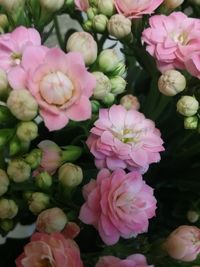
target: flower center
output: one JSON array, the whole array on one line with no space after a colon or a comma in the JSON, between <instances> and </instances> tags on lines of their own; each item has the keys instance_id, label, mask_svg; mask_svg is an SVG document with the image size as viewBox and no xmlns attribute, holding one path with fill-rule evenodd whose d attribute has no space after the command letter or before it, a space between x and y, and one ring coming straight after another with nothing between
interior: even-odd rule
<instances>
[{"instance_id":1,"label":"flower center","mask_svg":"<svg viewBox=\"0 0 200 267\"><path fill-rule=\"evenodd\" d=\"M113 130L113 135L118 138L121 142L126 143L138 143L139 141L139 136L140 132L139 131L135 131L132 129L124 129L120 131Z\"/></svg>"},{"instance_id":2,"label":"flower center","mask_svg":"<svg viewBox=\"0 0 200 267\"><path fill-rule=\"evenodd\" d=\"M188 41L188 34L186 32L183 32L179 33L172 33L172 38L176 43L180 43L182 45L187 45Z\"/></svg>"},{"instance_id":3,"label":"flower center","mask_svg":"<svg viewBox=\"0 0 200 267\"><path fill-rule=\"evenodd\" d=\"M21 63L22 55L19 53L13 53L11 54L11 58L12 60L14 65L19 65Z\"/></svg>"},{"instance_id":4,"label":"flower center","mask_svg":"<svg viewBox=\"0 0 200 267\"><path fill-rule=\"evenodd\" d=\"M59 71L57 71L48 74L44 76L40 83L40 93L43 98L48 104L61 105L65 104L72 96L73 94L74 87L71 81L68 77L68 76L63 73Z\"/></svg>"}]
</instances>

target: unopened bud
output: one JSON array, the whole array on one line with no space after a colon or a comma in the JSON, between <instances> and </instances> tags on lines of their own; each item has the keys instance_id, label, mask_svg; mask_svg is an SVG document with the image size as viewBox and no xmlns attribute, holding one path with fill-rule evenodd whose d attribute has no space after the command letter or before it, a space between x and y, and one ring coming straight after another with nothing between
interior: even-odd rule
<instances>
[{"instance_id":1,"label":"unopened bud","mask_svg":"<svg viewBox=\"0 0 200 267\"><path fill-rule=\"evenodd\" d=\"M17 183L23 182L29 179L31 173L31 169L30 167L24 160L20 159L12 159L8 164L7 172L10 179Z\"/></svg>"},{"instance_id":2,"label":"unopened bud","mask_svg":"<svg viewBox=\"0 0 200 267\"><path fill-rule=\"evenodd\" d=\"M97 9L94 7L89 7L91 8L87 9L87 16L89 20L92 20L93 19L96 14L97 16Z\"/></svg>"},{"instance_id":3,"label":"unopened bud","mask_svg":"<svg viewBox=\"0 0 200 267\"><path fill-rule=\"evenodd\" d=\"M115 95L111 94L113 93L108 93L102 100L103 103L109 106L113 104L115 100Z\"/></svg>"},{"instance_id":4,"label":"unopened bud","mask_svg":"<svg viewBox=\"0 0 200 267\"><path fill-rule=\"evenodd\" d=\"M192 116L190 117L185 117L184 120L184 127L185 129L189 129L192 130L197 129L198 125L198 117L196 116Z\"/></svg>"},{"instance_id":5,"label":"unopened bud","mask_svg":"<svg viewBox=\"0 0 200 267\"><path fill-rule=\"evenodd\" d=\"M67 222L67 218L64 212L59 208L55 207L56 208L47 209L41 212L38 216L36 223L36 229L40 232L51 233L55 232L59 232L63 230Z\"/></svg>"},{"instance_id":6,"label":"unopened bud","mask_svg":"<svg viewBox=\"0 0 200 267\"><path fill-rule=\"evenodd\" d=\"M0 198L0 219L11 219L13 218L17 215L18 211L18 207L17 205L13 200L9 199L2 198L1 200Z\"/></svg>"},{"instance_id":7,"label":"unopened bud","mask_svg":"<svg viewBox=\"0 0 200 267\"><path fill-rule=\"evenodd\" d=\"M59 178L59 182L65 187L75 187L79 185L82 181L83 177L83 173L81 168L79 166L69 163L67 163L63 165L59 168L58 176Z\"/></svg>"},{"instance_id":8,"label":"unopened bud","mask_svg":"<svg viewBox=\"0 0 200 267\"><path fill-rule=\"evenodd\" d=\"M120 59L117 54L117 52L113 49L104 49L100 54L98 58L99 67L102 72L106 72L105 73L114 71L117 66L121 60Z\"/></svg>"},{"instance_id":9,"label":"unopened bud","mask_svg":"<svg viewBox=\"0 0 200 267\"><path fill-rule=\"evenodd\" d=\"M119 39L121 39L125 37L131 33L131 20L120 14L115 14L117 15L113 15L108 22L108 24L107 26L109 34Z\"/></svg>"},{"instance_id":10,"label":"unopened bud","mask_svg":"<svg viewBox=\"0 0 200 267\"><path fill-rule=\"evenodd\" d=\"M9 94L10 90L9 86L6 72L2 69L0 69L0 99L4 99L7 98L8 94Z\"/></svg>"},{"instance_id":11,"label":"unopened bud","mask_svg":"<svg viewBox=\"0 0 200 267\"><path fill-rule=\"evenodd\" d=\"M180 6L184 1L185 0L164 0L164 3L163 3L165 7L169 8L170 9L174 9Z\"/></svg>"},{"instance_id":12,"label":"unopened bud","mask_svg":"<svg viewBox=\"0 0 200 267\"><path fill-rule=\"evenodd\" d=\"M0 170L0 196L1 196L7 192L9 184L9 179L5 171L1 169Z\"/></svg>"},{"instance_id":13,"label":"unopened bud","mask_svg":"<svg viewBox=\"0 0 200 267\"><path fill-rule=\"evenodd\" d=\"M98 3L98 0L87 0L89 1L89 5L95 7L97 7Z\"/></svg>"},{"instance_id":14,"label":"unopened bud","mask_svg":"<svg viewBox=\"0 0 200 267\"><path fill-rule=\"evenodd\" d=\"M93 114L94 113L98 113L100 108L100 104L97 100L93 100L91 101L92 109Z\"/></svg>"},{"instance_id":15,"label":"unopened bud","mask_svg":"<svg viewBox=\"0 0 200 267\"><path fill-rule=\"evenodd\" d=\"M123 93L126 87L126 82L123 78L119 76L114 76L116 77L112 77L110 80L112 86L111 90L111 94L112 92L115 96L116 95Z\"/></svg>"},{"instance_id":16,"label":"unopened bud","mask_svg":"<svg viewBox=\"0 0 200 267\"><path fill-rule=\"evenodd\" d=\"M112 71L112 75L115 76L123 76L125 74L126 70L126 66L123 61L120 61L116 66L114 70Z\"/></svg>"},{"instance_id":17,"label":"unopened bud","mask_svg":"<svg viewBox=\"0 0 200 267\"><path fill-rule=\"evenodd\" d=\"M40 189L44 190L44 191L49 189L51 187L52 183L52 176L49 175L48 172L41 172L40 174L35 177L36 184Z\"/></svg>"},{"instance_id":18,"label":"unopened bud","mask_svg":"<svg viewBox=\"0 0 200 267\"><path fill-rule=\"evenodd\" d=\"M93 28L98 32L102 33L103 32L106 30L107 26L108 19L105 15L101 14L100 14L98 15L97 15L93 18L92 23Z\"/></svg>"},{"instance_id":19,"label":"unopened bud","mask_svg":"<svg viewBox=\"0 0 200 267\"><path fill-rule=\"evenodd\" d=\"M177 103L177 111L184 116L190 117L191 116L195 115L197 112L199 108L199 103L194 97L190 96L189 96L185 95L187 96L182 96Z\"/></svg>"},{"instance_id":20,"label":"unopened bud","mask_svg":"<svg viewBox=\"0 0 200 267\"><path fill-rule=\"evenodd\" d=\"M7 105L13 115L20 120L25 121L29 121L36 117L38 109L38 105L36 101L30 93L30 92L24 89L20 90L12 90L10 94L7 101Z\"/></svg>"},{"instance_id":21,"label":"unopened bud","mask_svg":"<svg viewBox=\"0 0 200 267\"><path fill-rule=\"evenodd\" d=\"M48 195L44 193L40 192L34 192L31 196L30 202L29 205L29 209L33 214L37 214L39 213L48 207L50 202L50 199Z\"/></svg>"},{"instance_id":22,"label":"unopened bud","mask_svg":"<svg viewBox=\"0 0 200 267\"><path fill-rule=\"evenodd\" d=\"M13 229L14 228L14 224L13 220L9 219L4 219L0 221L0 227L3 231L7 233Z\"/></svg>"},{"instance_id":23,"label":"unopened bud","mask_svg":"<svg viewBox=\"0 0 200 267\"><path fill-rule=\"evenodd\" d=\"M44 10L45 9L48 10L50 12L55 12L62 8L62 7L64 4L65 0L40 0L40 4Z\"/></svg>"},{"instance_id":24,"label":"unopened bud","mask_svg":"<svg viewBox=\"0 0 200 267\"><path fill-rule=\"evenodd\" d=\"M95 76L96 80L96 85L93 93L93 97L96 99L101 100L110 92L112 87L111 83L109 79L106 75L101 72L93 72L92 74Z\"/></svg>"},{"instance_id":25,"label":"unopened bud","mask_svg":"<svg viewBox=\"0 0 200 267\"><path fill-rule=\"evenodd\" d=\"M19 139L16 135L10 140L9 145L9 155L12 156L16 155L18 153L23 151L27 151L29 147L30 143L28 142L24 142L19 140Z\"/></svg>"},{"instance_id":26,"label":"unopened bud","mask_svg":"<svg viewBox=\"0 0 200 267\"><path fill-rule=\"evenodd\" d=\"M138 110L140 108L140 104L137 97L134 96L130 94L128 95L123 96L120 100L120 104L125 107L125 109L129 110L131 109Z\"/></svg>"},{"instance_id":27,"label":"unopened bud","mask_svg":"<svg viewBox=\"0 0 200 267\"><path fill-rule=\"evenodd\" d=\"M18 7L23 7L25 2L25 0L0 0L0 4L3 8L4 7L5 10L10 13L16 11L16 9L20 8Z\"/></svg>"},{"instance_id":28,"label":"unopened bud","mask_svg":"<svg viewBox=\"0 0 200 267\"><path fill-rule=\"evenodd\" d=\"M109 17L113 15L115 10L114 1L112 0L99 0L98 3L98 7L97 5L99 13L103 14L104 15Z\"/></svg>"},{"instance_id":29,"label":"unopened bud","mask_svg":"<svg viewBox=\"0 0 200 267\"><path fill-rule=\"evenodd\" d=\"M199 214L195 211L191 210L187 212L187 218L189 222L194 223L198 221L199 219Z\"/></svg>"},{"instance_id":30,"label":"unopened bud","mask_svg":"<svg viewBox=\"0 0 200 267\"><path fill-rule=\"evenodd\" d=\"M67 51L80 52L82 55L87 66L88 65L93 64L97 57L97 44L91 34L90 34L86 32L74 32L70 37L67 42Z\"/></svg>"},{"instance_id":31,"label":"unopened bud","mask_svg":"<svg viewBox=\"0 0 200 267\"><path fill-rule=\"evenodd\" d=\"M30 122L23 122L18 125L16 133L17 137L22 141L27 142L29 142L35 139L38 135L38 128L37 124L32 121L28 121Z\"/></svg>"},{"instance_id":32,"label":"unopened bud","mask_svg":"<svg viewBox=\"0 0 200 267\"><path fill-rule=\"evenodd\" d=\"M8 25L9 27L9 24L7 16L4 14L0 14L0 28L5 29Z\"/></svg>"},{"instance_id":33,"label":"unopened bud","mask_svg":"<svg viewBox=\"0 0 200 267\"><path fill-rule=\"evenodd\" d=\"M186 80L184 76L178 71L174 70L169 70L159 77L158 84L159 91L165 95L169 96L173 96L179 93L185 89L186 85Z\"/></svg>"},{"instance_id":34,"label":"unopened bud","mask_svg":"<svg viewBox=\"0 0 200 267\"><path fill-rule=\"evenodd\" d=\"M90 20L88 20L84 22L83 27L84 30L89 32L92 31L92 21Z\"/></svg>"},{"instance_id":35,"label":"unopened bud","mask_svg":"<svg viewBox=\"0 0 200 267\"><path fill-rule=\"evenodd\" d=\"M34 149L25 157L25 161L31 168L32 169L36 169L40 165L42 157L42 151L39 149Z\"/></svg>"}]
</instances>

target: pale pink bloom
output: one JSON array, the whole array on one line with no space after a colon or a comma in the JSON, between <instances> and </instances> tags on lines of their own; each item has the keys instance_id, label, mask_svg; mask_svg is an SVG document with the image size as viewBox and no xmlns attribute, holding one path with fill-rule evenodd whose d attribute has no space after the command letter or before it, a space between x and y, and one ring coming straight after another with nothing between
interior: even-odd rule
<instances>
[{"instance_id":1,"label":"pale pink bloom","mask_svg":"<svg viewBox=\"0 0 200 267\"><path fill-rule=\"evenodd\" d=\"M188 262L194 261L196 259L200 252L200 229L194 226L192 226L182 225L173 231L169 236L164 244L164 248L172 258L183 261Z\"/></svg>"},{"instance_id":2,"label":"pale pink bloom","mask_svg":"<svg viewBox=\"0 0 200 267\"><path fill-rule=\"evenodd\" d=\"M188 57L185 62L185 65L186 69L191 75L196 77L200 79L200 54L199 52L195 52L197 53L194 53L190 55L188 55Z\"/></svg>"},{"instance_id":3,"label":"pale pink bloom","mask_svg":"<svg viewBox=\"0 0 200 267\"><path fill-rule=\"evenodd\" d=\"M154 11L164 0L139 0L141 1L135 0L114 0L114 3L118 13L122 14L126 17L133 18L140 18L144 15L153 13Z\"/></svg>"},{"instance_id":4,"label":"pale pink bloom","mask_svg":"<svg viewBox=\"0 0 200 267\"><path fill-rule=\"evenodd\" d=\"M77 8L81 11L88 11L86 10L90 7L89 2L88 0L75 0L75 4Z\"/></svg>"},{"instance_id":5,"label":"pale pink bloom","mask_svg":"<svg viewBox=\"0 0 200 267\"><path fill-rule=\"evenodd\" d=\"M143 114L133 109L127 110L122 105L114 105L109 109L100 109L99 118L95 123L95 127L91 128L91 133L86 142L91 152L94 156L96 166L101 169L105 167L111 170L118 168L133 170L137 170L143 173L148 169L149 164L160 161L160 156L159 152L164 150L162 145L163 141L160 136L160 131L155 126L154 122L145 118Z\"/></svg>"},{"instance_id":6,"label":"pale pink bloom","mask_svg":"<svg viewBox=\"0 0 200 267\"><path fill-rule=\"evenodd\" d=\"M0 68L1 68L8 72L11 69L16 66L20 64L23 53L26 47L31 46L37 46L41 45L41 39L39 34L35 29L31 28L26 28L23 26L18 26L13 32L5 34L0 35Z\"/></svg>"},{"instance_id":7,"label":"pale pink bloom","mask_svg":"<svg viewBox=\"0 0 200 267\"><path fill-rule=\"evenodd\" d=\"M54 233L49 235L42 233L36 233L32 235L31 240L24 248L24 252L16 260L16 267L31 267L38 266L69 267L83 267L83 264L81 260L80 255L79 249L77 245L73 240L69 239L65 239L62 234L58 233Z\"/></svg>"},{"instance_id":8,"label":"pale pink bloom","mask_svg":"<svg viewBox=\"0 0 200 267\"><path fill-rule=\"evenodd\" d=\"M122 260L116 257L112 256L107 256L101 257L95 266L96 267L153 267L153 265L148 265L148 264L144 255L140 254L135 254L131 255L125 259Z\"/></svg>"},{"instance_id":9,"label":"pale pink bloom","mask_svg":"<svg viewBox=\"0 0 200 267\"><path fill-rule=\"evenodd\" d=\"M146 184L139 173L134 171L127 174L121 169L118 169L111 173L106 169L102 169L99 173L96 180L92 180L83 187L85 202L81 208L79 216L80 220L87 224L93 225L98 231L102 239L107 245L111 245L117 243L120 237L127 238L135 237L139 234L148 231L149 219L155 216L156 200L153 194L153 189Z\"/></svg>"},{"instance_id":10,"label":"pale pink bloom","mask_svg":"<svg viewBox=\"0 0 200 267\"><path fill-rule=\"evenodd\" d=\"M63 234L65 238L73 239L77 237L80 232L80 228L76 223L72 222L68 222L62 232L62 234Z\"/></svg>"},{"instance_id":11,"label":"pale pink bloom","mask_svg":"<svg viewBox=\"0 0 200 267\"><path fill-rule=\"evenodd\" d=\"M172 12L169 16L161 15L152 16L149 20L150 27L144 30L142 36L143 41L147 44L146 50L155 58L157 63L158 69L162 72L167 70L176 68L181 69L185 68L185 60L192 52L199 51L200 41L200 20L192 18L187 17L184 13L180 12Z\"/></svg>"},{"instance_id":12,"label":"pale pink bloom","mask_svg":"<svg viewBox=\"0 0 200 267\"><path fill-rule=\"evenodd\" d=\"M83 58L80 53L74 52L69 52L67 55L58 48L46 49L48 48L42 47L28 47L24 52L21 63L22 67L16 67L8 76L9 82L13 89L27 88L35 98L40 108L40 114L43 119L46 126L50 131L54 130L58 130L66 126L69 120L79 121L88 120L91 116L91 105L89 98L93 93L96 81L93 75L87 71Z\"/></svg>"}]
</instances>

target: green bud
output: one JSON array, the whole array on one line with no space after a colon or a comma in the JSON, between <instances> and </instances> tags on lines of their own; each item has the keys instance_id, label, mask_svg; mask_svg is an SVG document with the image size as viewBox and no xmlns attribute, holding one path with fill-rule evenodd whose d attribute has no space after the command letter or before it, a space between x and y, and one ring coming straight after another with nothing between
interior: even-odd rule
<instances>
[{"instance_id":1,"label":"green bud","mask_svg":"<svg viewBox=\"0 0 200 267\"><path fill-rule=\"evenodd\" d=\"M40 2L40 4L43 10L46 10L46 12L50 12L52 13L57 11L61 9L64 4L65 1L63 0L39 0Z\"/></svg>"},{"instance_id":2,"label":"green bud","mask_svg":"<svg viewBox=\"0 0 200 267\"><path fill-rule=\"evenodd\" d=\"M99 13L103 14L104 15L109 17L113 15L115 11L115 8L113 0L99 0L98 3L98 9Z\"/></svg>"},{"instance_id":3,"label":"green bud","mask_svg":"<svg viewBox=\"0 0 200 267\"><path fill-rule=\"evenodd\" d=\"M10 89L8 81L6 72L2 69L0 69L0 99L3 100L7 99L8 96L10 92Z\"/></svg>"},{"instance_id":4,"label":"green bud","mask_svg":"<svg viewBox=\"0 0 200 267\"><path fill-rule=\"evenodd\" d=\"M65 146L63 151L62 149L62 162L71 162L75 161L81 156L82 152L82 148L77 146L66 146L66 148Z\"/></svg>"},{"instance_id":5,"label":"green bud","mask_svg":"<svg viewBox=\"0 0 200 267\"><path fill-rule=\"evenodd\" d=\"M11 219L15 217L17 215L18 211L18 207L17 205L13 200L9 199L2 198L1 200L0 198L0 218L3 219Z\"/></svg>"},{"instance_id":6,"label":"green bud","mask_svg":"<svg viewBox=\"0 0 200 267\"><path fill-rule=\"evenodd\" d=\"M184 127L185 129L189 129L192 130L197 129L198 125L198 117L196 116L192 116L190 117L185 117L184 120Z\"/></svg>"},{"instance_id":7,"label":"green bud","mask_svg":"<svg viewBox=\"0 0 200 267\"><path fill-rule=\"evenodd\" d=\"M119 76L114 76L116 77L112 77L110 80L112 86L111 93L114 93L112 94L117 95L123 93L126 87L126 82L123 78Z\"/></svg>"},{"instance_id":8,"label":"green bud","mask_svg":"<svg viewBox=\"0 0 200 267\"><path fill-rule=\"evenodd\" d=\"M40 165L42 157L42 151L39 149L33 149L25 158L25 162L30 165L31 169L35 169Z\"/></svg>"},{"instance_id":9,"label":"green bud","mask_svg":"<svg viewBox=\"0 0 200 267\"><path fill-rule=\"evenodd\" d=\"M31 173L31 169L30 167L24 160L20 159L12 159L8 164L7 172L10 179L17 183L23 182L29 179Z\"/></svg>"},{"instance_id":10,"label":"green bud","mask_svg":"<svg viewBox=\"0 0 200 267\"><path fill-rule=\"evenodd\" d=\"M112 71L112 75L115 76L123 76L125 74L126 70L126 66L123 61L120 61L116 66L116 68Z\"/></svg>"},{"instance_id":11,"label":"green bud","mask_svg":"<svg viewBox=\"0 0 200 267\"><path fill-rule=\"evenodd\" d=\"M6 193L8 189L9 183L9 179L5 171L1 169L0 170L0 196L4 195Z\"/></svg>"},{"instance_id":12,"label":"green bud","mask_svg":"<svg viewBox=\"0 0 200 267\"><path fill-rule=\"evenodd\" d=\"M106 73L108 72L112 72L116 69L118 65L121 61L117 54L117 52L113 49L104 49L100 54L98 58L99 67L101 71Z\"/></svg>"},{"instance_id":13,"label":"green bud","mask_svg":"<svg viewBox=\"0 0 200 267\"><path fill-rule=\"evenodd\" d=\"M0 26L3 30L9 26L9 24L7 16L4 14L0 14Z\"/></svg>"},{"instance_id":14,"label":"green bud","mask_svg":"<svg viewBox=\"0 0 200 267\"><path fill-rule=\"evenodd\" d=\"M49 189L51 187L52 183L52 176L51 176L46 172L41 172L40 174L36 176L35 181L36 181L36 185L41 189L45 191Z\"/></svg>"},{"instance_id":15,"label":"green bud","mask_svg":"<svg viewBox=\"0 0 200 267\"><path fill-rule=\"evenodd\" d=\"M38 214L43 210L47 208L48 208L50 202L50 198L49 195L46 194L41 192L34 192L31 196L31 198L29 204L29 209L32 213L37 215Z\"/></svg>"},{"instance_id":16,"label":"green bud","mask_svg":"<svg viewBox=\"0 0 200 267\"><path fill-rule=\"evenodd\" d=\"M115 100L115 96L111 93L108 93L104 98L102 101L103 101L103 103L109 106L113 104Z\"/></svg>"},{"instance_id":17,"label":"green bud","mask_svg":"<svg viewBox=\"0 0 200 267\"><path fill-rule=\"evenodd\" d=\"M93 7L90 7L87 11L87 15L89 20L92 20L97 13L97 9Z\"/></svg>"},{"instance_id":18,"label":"green bud","mask_svg":"<svg viewBox=\"0 0 200 267\"><path fill-rule=\"evenodd\" d=\"M106 31L108 19L105 15L101 14L94 16L93 20L92 21L93 30L94 28L97 32L102 33L105 31Z\"/></svg>"},{"instance_id":19,"label":"green bud","mask_svg":"<svg viewBox=\"0 0 200 267\"><path fill-rule=\"evenodd\" d=\"M81 168L79 166L69 163L65 163L67 164L62 165L59 169L58 173L59 181L64 187L70 187L70 188L78 186L82 181L83 177L83 173Z\"/></svg>"},{"instance_id":20,"label":"green bud","mask_svg":"<svg viewBox=\"0 0 200 267\"><path fill-rule=\"evenodd\" d=\"M23 122L18 125L16 133L17 137L22 141L27 142L29 142L35 139L38 135L38 128L37 124L31 121L27 121L29 122Z\"/></svg>"},{"instance_id":21,"label":"green bud","mask_svg":"<svg viewBox=\"0 0 200 267\"><path fill-rule=\"evenodd\" d=\"M191 223L195 223L199 220L199 216L198 212L197 212L193 210L189 210L187 213L187 215L186 215L189 222Z\"/></svg>"},{"instance_id":22,"label":"green bud","mask_svg":"<svg viewBox=\"0 0 200 267\"><path fill-rule=\"evenodd\" d=\"M95 7L97 7L98 3L98 0L89 0L89 5Z\"/></svg>"},{"instance_id":23,"label":"green bud","mask_svg":"<svg viewBox=\"0 0 200 267\"><path fill-rule=\"evenodd\" d=\"M96 85L94 89L93 96L96 99L100 100L104 99L105 96L110 92L112 87L111 83L109 79L104 73L98 71L91 73L95 76L96 80Z\"/></svg>"},{"instance_id":24,"label":"green bud","mask_svg":"<svg viewBox=\"0 0 200 267\"><path fill-rule=\"evenodd\" d=\"M83 27L84 30L90 32L92 29L92 21L90 20L88 20L84 22Z\"/></svg>"},{"instance_id":25,"label":"green bud","mask_svg":"<svg viewBox=\"0 0 200 267\"><path fill-rule=\"evenodd\" d=\"M93 114L94 113L98 113L100 108L100 104L97 100L93 100L91 101L92 109Z\"/></svg>"},{"instance_id":26,"label":"green bud","mask_svg":"<svg viewBox=\"0 0 200 267\"><path fill-rule=\"evenodd\" d=\"M19 137L15 136L10 140L9 147L9 155L11 156L15 155L20 152L22 148L21 145L21 141L17 138Z\"/></svg>"},{"instance_id":27,"label":"green bud","mask_svg":"<svg viewBox=\"0 0 200 267\"><path fill-rule=\"evenodd\" d=\"M7 233L13 229L14 228L14 224L13 220L9 219L4 219L0 221L0 227L3 231Z\"/></svg>"},{"instance_id":28,"label":"green bud","mask_svg":"<svg viewBox=\"0 0 200 267\"><path fill-rule=\"evenodd\" d=\"M182 96L177 103L177 111L184 116L188 117L192 116L196 114L199 108L199 102L195 99L196 98L191 96L185 95L186 96Z\"/></svg>"}]
</instances>

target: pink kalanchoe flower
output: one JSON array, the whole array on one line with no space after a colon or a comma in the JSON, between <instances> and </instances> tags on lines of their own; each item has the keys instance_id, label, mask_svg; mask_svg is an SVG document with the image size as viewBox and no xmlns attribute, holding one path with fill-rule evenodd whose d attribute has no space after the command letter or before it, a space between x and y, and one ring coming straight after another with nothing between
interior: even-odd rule
<instances>
[{"instance_id":1,"label":"pink kalanchoe flower","mask_svg":"<svg viewBox=\"0 0 200 267\"><path fill-rule=\"evenodd\" d=\"M114 3L118 13L122 14L127 17L132 18L140 18L144 15L153 13L154 11L164 0L139 0L141 1L135 0L114 0Z\"/></svg>"},{"instance_id":2,"label":"pink kalanchoe flower","mask_svg":"<svg viewBox=\"0 0 200 267\"><path fill-rule=\"evenodd\" d=\"M93 225L98 231L102 239L107 245L111 245L117 243L120 237L127 238L135 237L138 234L148 231L149 219L155 216L156 200L153 194L153 189L146 184L139 173L134 171L127 174L121 169L118 169L111 173L106 169L102 169L99 173L96 180L91 180L83 189L83 194L86 201L81 208L79 216L80 220L87 224Z\"/></svg>"},{"instance_id":3,"label":"pink kalanchoe flower","mask_svg":"<svg viewBox=\"0 0 200 267\"><path fill-rule=\"evenodd\" d=\"M88 0L75 0L75 4L77 8L81 11L88 11L86 10L90 7L89 2Z\"/></svg>"},{"instance_id":4,"label":"pink kalanchoe flower","mask_svg":"<svg viewBox=\"0 0 200 267\"><path fill-rule=\"evenodd\" d=\"M114 105L109 109L100 109L99 118L95 123L95 127L91 128L91 133L86 142L91 152L95 157L95 163L98 168L107 168L111 170L118 168L133 170L137 170L143 173L148 169L149 164L160 161L160 156L159 152L164 150L162 145L163 141L160 136L160 131L156 129L153 121L145 118L143 114L133 109L127 111L122 105Z\"/></svg>"},{"instance_id":5,"label":"pink kalanchoe flower","mask_svg":"<svg viewBox=\"0 0 200 267\"><path fill-rule=\"evenodd\" d=\"M167 239L164 245L164 248L168 253L171 257L177 260L181 260L186 262L190 262L195 260L199 254L200 252L200 229L194 226L191 226L184 225L180 226L171 233Z\"/></svg>"},{"instance_id":6,"label":"pink kalanchoe flower","mask_svg":"<svg viewBox=\"0 0 200 267\"><path fill-rule=\"evenodd\" d=\"M101 257L95 266L96 267L153 267L153 265L148 265L148 264L144 255L140 254L133 254L126 258L127 259L122 260L116 257L112 256L107 256Z\"/></svg>"},{"instance_id":7,"label":"pink kalanchoe flower","mask_svg":"<svg viewBox=\"0 0 200 267\"><path fill-rule=\"evenodd\" d=\"M143 41L148 45L146 49L156 60L158 68L162 73L167 70L176 68L181 69L185 68L184 64L187 57L192 53L199 50L200 42L200 20L192 18L187 17L184 13L180 12L173 12L168 16L162 15L158 15L152 16L149 20L150 27L144 30L142 36Z\"/></svg>"},{"instance_id":8,"label":"pink kalanchoe flower","mask_svg":"<svg viewBox=\"0 0 200 267\"><path fill-rule=\"evenodd\" d=\"M40 108L40 114L43 119L46 126L50 131L54 130L58 130L66 126L69 120L70 119L76 121L82 121L91 118L91 105L89 98L92 94L96 81L93 75L88 72L81 54L76 52L69 52L67 55L58 48L46 49L48 48L42 47L28 47L24 52L21 63L21 67L15 68L8 76L9 82L13 89L27 88L35 98Z\"/></svg>"},{"instance_id":9,"label":"pink kalanchoe flower","mask_svg":"<svg viewBox=\"0 0 200 267\"><path fill-rule=\"evenodd\" d=\"M1 68L8 72L11 69L16 66L20 64L23 53L27 46L37 46L41 45L41 39L39 34L35 29L31 28L26 28L23 26L19 26L21 27L16 28L13 32L5 34L0 35L0 68Z\"/></svg>"},{"instance_id":10,"label":"pink kalanchoe flower","mask_svg":"<svg viewBox=\"0 0 200 267\"><path fill-rule=\"evenodd\" d=\"M58 233L48 234L40 233L36 233L32 235L31 240L24 248L24 253L19 256L16 260L16 266L19 267L49 266L58 267L64 266L67 267L83 267L83 264L81 260L80 255L79 249L77 245L73 240L69 239L65 239L62 234Z\"/></svg>"}]
</instances>

